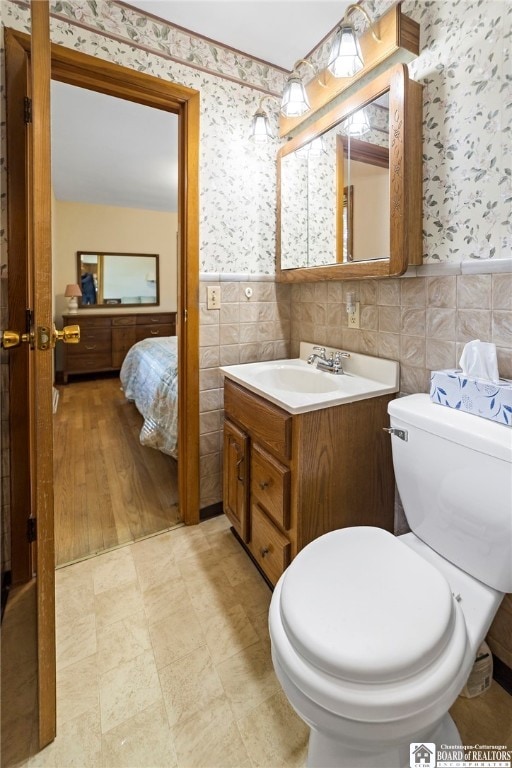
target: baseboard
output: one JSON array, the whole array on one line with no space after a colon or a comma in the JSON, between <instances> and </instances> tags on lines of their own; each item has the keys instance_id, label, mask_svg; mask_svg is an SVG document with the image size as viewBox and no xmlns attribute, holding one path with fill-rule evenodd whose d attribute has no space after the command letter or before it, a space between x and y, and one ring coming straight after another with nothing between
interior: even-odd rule
<instances>
[{"instance_id":1,"label":"baseboard","mask_svg":"<svg viewBox=\"0 0 512 768\"><path fill-rule=\"evenodd\" d=\"M4 611L6 606L10 588L12 583L12 574L10 570L1 573L1 619L3 619Z\"/></svg>"},{"instance_id":2,"label":"baseboard","mask_svg":"<svg viewBox=\"0 0 512 768\"><path fill-rule=\"evenodd\" d=\"M512 695L512 669L494 654L493 655L493 678L506 692Z\"/></svg>"},{"instance_id":3,"label":"baseboard","mask_svg":"<svg viewBox=\"0 0 512 768\"><path fill-rule=\"evenodd\" d=\"M201 509L200 510L200 521L204 521L223 514L223 506L222 502L218 502Z\"/></svg>"}]
</instances>

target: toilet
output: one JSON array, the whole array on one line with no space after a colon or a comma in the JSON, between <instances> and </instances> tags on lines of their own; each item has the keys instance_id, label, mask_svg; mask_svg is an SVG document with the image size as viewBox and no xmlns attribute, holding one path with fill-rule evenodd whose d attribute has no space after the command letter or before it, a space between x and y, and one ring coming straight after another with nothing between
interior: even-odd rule
<instances>
[{"instance_id":1,"label":"toilet","mask_svg":"<svg viewBox=\"0 0 512 768\"><path fill-rule=\"evenodd\" d=\"M398 537L376 527L351 527L330 532L311 542L299 553L277 583L270 606L269 623L274 669L289 702L310 729L307 765L311 768L409 768L411 745L462 745L456 726L447 712L469 677L479 645L485 637L505 593L512 591L512 430L500 424L431 403L427 394L414 394L389 402L393 459L397 485L411 532Z\"/></svg>"}]
</instances>

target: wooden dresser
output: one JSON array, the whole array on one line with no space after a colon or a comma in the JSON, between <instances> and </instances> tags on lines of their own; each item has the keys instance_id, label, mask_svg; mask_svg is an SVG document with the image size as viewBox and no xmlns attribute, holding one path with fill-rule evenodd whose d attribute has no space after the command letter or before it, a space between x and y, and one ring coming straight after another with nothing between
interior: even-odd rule
<instances>
[{"instance_id":1,"label":"wooden dresser","mask_svg":"<svg viewBox=\"0 0 512 768\"><path fill-rule=\"evenodd\" d=\"M79 324L81 337L80 343L63 345L63 382L67 384L69 375L78 374L93 373L119 370L128 351L135 343L143 339L158 336L173 336L176 332L176 312L158 312L134 314L97 314L90 312L63 315L63 325Z\"/></svg>"}]
</instances>

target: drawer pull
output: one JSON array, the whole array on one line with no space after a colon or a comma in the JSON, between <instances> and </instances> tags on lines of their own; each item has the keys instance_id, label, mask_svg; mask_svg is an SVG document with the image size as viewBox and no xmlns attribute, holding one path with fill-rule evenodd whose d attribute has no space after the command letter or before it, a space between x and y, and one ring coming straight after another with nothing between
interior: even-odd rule
<instances>
[{"instance_id":1,"label":"drawer pull","mask_svg":"<svg viewBox=\"0 0 512 768\"><path fill-rule=\"evenodd\" d=\"M96 349L96 345L87 345L86 343L85 348L85 349L90 350L88 351Z\"/></svg>"},{"instance_id":2,"label":"drawer pull","mask_svg":"<svg viewBox=\"0 0 512 768\"><path fill-rule=\"evenodd\" d=\"M237 475L237 479L239 482L244 483L244 478L240 476L240 467L244 461L244 457L241 457L236 463Z\"/></svg>"},{"instance_id":3,"label":"drawer pull","mask_svg":"<svg viewBox=\"0 0 512 768\"><path fill-rule=\"evenodd\" d=\"M261 490L264 490L265 488L269 487L270 483L270 481L260 481L258 484Z\"/></svg>"},{"instance_id":4,"label":"drawer pull","mask_svg":"<svg viewBox=\"0 0 512 768\"><path fill-rule=\"evenodd\" d=\"M265 547L260 550L261 557L264 558L269 554L269 548Z\"/></svg>"},{"instance_id":5,"label":"drawer pull","mask_svg":"<svg viewBox=\"0 0 512 768\"><path fill-rule=\"evenodd\" d=\"M158 329L156 330L151 330L151 334L153 335L157 335L159 334L159 330Z\"/></svg>"}]
</instances>

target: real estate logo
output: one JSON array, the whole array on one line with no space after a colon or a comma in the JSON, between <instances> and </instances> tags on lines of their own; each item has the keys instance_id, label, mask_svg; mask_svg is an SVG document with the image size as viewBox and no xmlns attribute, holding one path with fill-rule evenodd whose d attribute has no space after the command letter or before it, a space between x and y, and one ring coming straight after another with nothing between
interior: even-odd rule
<instances>
[{"instance_id":1,"label":"real estate logo","mask_svg":"<svg viewBox=\"0 0 512 768\"><path fill-rule=\"evenodd\" d=\"M410 768L435 768L436 764L436 745L433 743L410 743Z\"/></svg>"}]
</instances>

